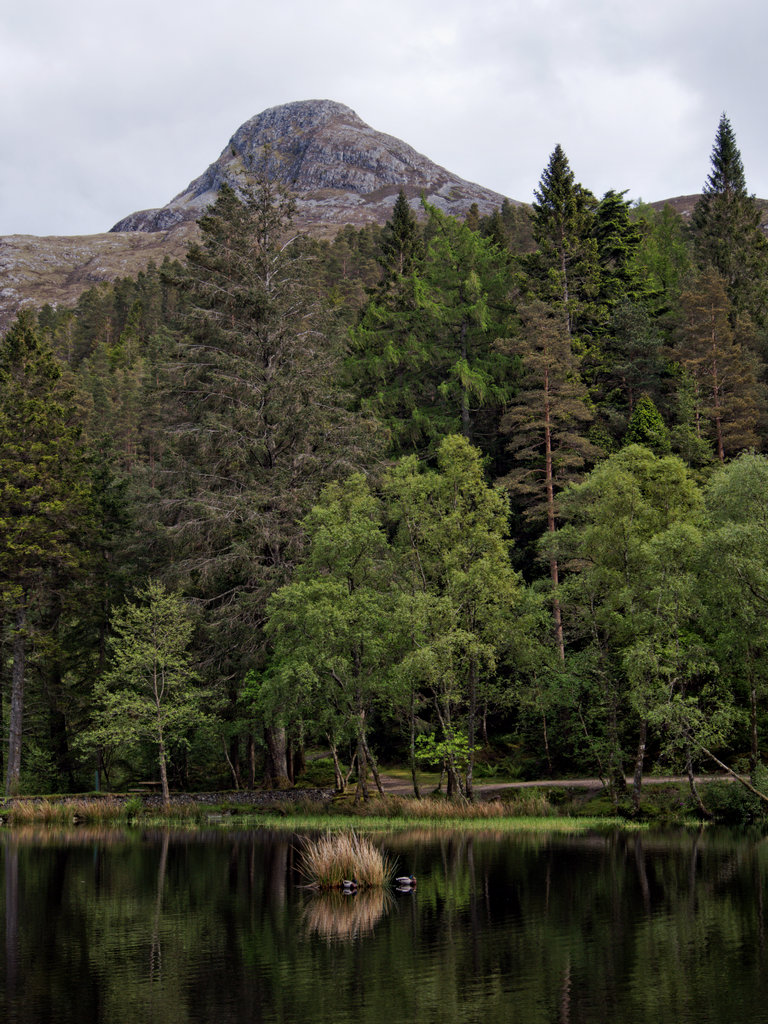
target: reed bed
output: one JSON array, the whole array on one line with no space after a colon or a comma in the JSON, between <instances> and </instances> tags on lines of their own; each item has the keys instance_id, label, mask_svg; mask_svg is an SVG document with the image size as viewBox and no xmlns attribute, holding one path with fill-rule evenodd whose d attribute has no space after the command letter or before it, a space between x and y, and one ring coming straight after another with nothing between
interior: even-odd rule
<instances>
[{"instance_id":1,"label":"reed bed","mask_svg":"<svg viewBox=\"0 0 768 1024\"><path fill-rule=\"evenodd\" d=\"M306 836L300 840L299 870L310 886L325 890L341 888L345 880L354 880L359 888L379 888L389 885L394 876L395 864L372 840L353 831L327 832L316 840Z\"/></svg>"}]
</instances>

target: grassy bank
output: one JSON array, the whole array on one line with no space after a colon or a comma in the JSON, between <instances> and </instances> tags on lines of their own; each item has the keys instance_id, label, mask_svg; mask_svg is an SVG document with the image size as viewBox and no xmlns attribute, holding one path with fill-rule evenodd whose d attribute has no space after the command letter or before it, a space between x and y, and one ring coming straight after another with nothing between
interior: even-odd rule
<instances>
[{"instance_id":1,"label":"grassy bank","mask_svg":"<svg viewBox=\"0 0 768 1024\"><path fill-rule=\"evenodd\" d=\"M189 827L281 827L293 829L319 829L335 831L352 828L359 830L398 830L415 825L472 828L489 828L516 831L543 829L554 831L583 831L598 827L637 827L637 823L616 816L612 809L601 806L597 813L589 813L588 803L575 810L568 805L554 806L544 790L527 790L503 801L499 799L475 803L458 803L433 797L420 800L399 796L378 797L363 804L355 804L348 796L324 801L294 798L288 803L275 794L272 800L258 804L244 802L240 793L237 801L222 799L215 803L198 801L189 797L166 808L137 796L103 796L18 798L0 803L0 820L5 826L16 827L34 824L55 826L90 825L181 825Z\"/></svg>"}]
</instances>

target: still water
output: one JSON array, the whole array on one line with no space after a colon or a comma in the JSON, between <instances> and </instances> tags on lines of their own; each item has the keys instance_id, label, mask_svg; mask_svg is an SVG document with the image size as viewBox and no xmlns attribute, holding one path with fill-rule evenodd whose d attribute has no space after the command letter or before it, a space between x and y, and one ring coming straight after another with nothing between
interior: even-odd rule
<instances>
[{"instance_id":1,"label":"still water","mask_svg":"<svg viewBox=\"0 0 768 1024\"><path fill-rule=\"evenodd\" d=\"M417 830L383 836L380 842L419 883L416 892L320 896L301 887L297 869L297 837L285 832L129 832L80 829L69 833L17 830L0 834L4 950L0 976L0 1020L15 1024L121 1022L313 1022L397 1024L402 1022L509 1022L750 1024L768 1021L765 900L768 887L768 844L722 832L573 837Z\"/></svg>"}]
</instances>

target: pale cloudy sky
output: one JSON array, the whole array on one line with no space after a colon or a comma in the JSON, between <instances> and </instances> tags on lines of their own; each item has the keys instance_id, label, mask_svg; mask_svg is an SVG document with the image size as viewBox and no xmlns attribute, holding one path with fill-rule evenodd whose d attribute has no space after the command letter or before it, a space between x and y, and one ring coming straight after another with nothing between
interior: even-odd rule
<instances>
[{"instance_id":1,"label":"pale cloudy sky","mask_svg":"<svg viewBox=\"0 0 768 1024\"><path fill-rule=\"evenodd\" d=\"M762 0L384 0L35 0L0 0L0 234L81 234L103 231L134 210L163 205L215 160L240 124L268 107L297 100L323 98L346 103L374 128L395 135L449 170L519 200L529 201L555 143L563 145L578 180L600 196L610 187L649 201L699 191L708 173L712 143L721 111L728 113L741 150L750 191L768 199L768 137L764 107L768 90L768 5Z\"/></svg>"}]
</instances>

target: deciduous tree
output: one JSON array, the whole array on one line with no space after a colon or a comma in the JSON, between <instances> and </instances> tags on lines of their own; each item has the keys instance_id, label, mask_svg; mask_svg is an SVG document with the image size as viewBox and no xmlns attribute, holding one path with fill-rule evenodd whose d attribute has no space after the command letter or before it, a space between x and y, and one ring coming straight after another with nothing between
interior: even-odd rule
<instances>
[{"instance_id":1,"label":"deciduous tree","mask_svg":"<svg viewBox=\"0 0 768 1024\"><path fill-rule=\"evenodd\" d=\"M183 743L192 731L206 724L206 696L198 686L191 665L189 649L194 626L184 600L157 581L150 581L136 596L137 602L128 602L114 613L111 620L110 663L108 671L97 681L94 691L93 725L83 739L87 744L110 748L135 749L138 744L150 741L156 748L163 800L167 805L170 797L168 779L168 751L170 742Z\"/></svg>"}]
</instances>

